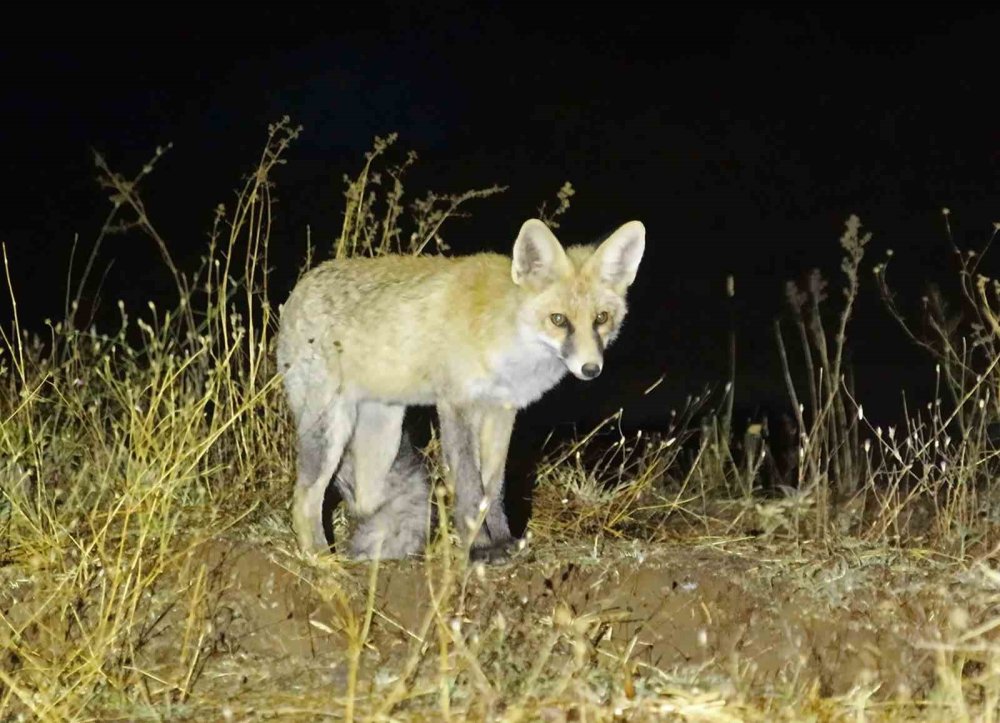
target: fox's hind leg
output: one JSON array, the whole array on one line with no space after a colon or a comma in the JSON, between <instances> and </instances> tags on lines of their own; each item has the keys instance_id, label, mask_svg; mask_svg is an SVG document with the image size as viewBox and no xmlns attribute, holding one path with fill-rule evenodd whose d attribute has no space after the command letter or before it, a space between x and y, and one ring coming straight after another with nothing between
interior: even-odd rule
<instances>
[{"instance_id":1,"label":"fox's hind leg","mask_svg":"<svg viewBox=\"0 0 1000 723\"><path fill-rule=\"evenodd\" d=\"M422 460L404 433L396 457L381 483L383 496L382 503L368 516L360 516L350 544L350 556L355 559L400 559L422 553L426 542L428 529L433 523L433 510L430 504L430 488L428 475ZM353 485L354 468L349 456L350 464L346 463L338 474L338 482L343 479Z\"/></svg>"},{"instance_id":2,"label":"fox's hind leg","mask_svg":"<svg viewBox=\"0 0 1000 723\"><path fill-rule=\"evenodd\" d=\"M367 517L380 507L384 500L383 481L399 451L405 407L372 401L363 401L358 406L358 414L351 446L351 452L354 465L355 483L351 495L354 513L362 517Z\"/></svg>"},{"instance_id":3,"label":"fox's hind leg","mask_svg":"<svg viewBox=\"0 0 1000 723\"><path fill-rule=\"evenodd\" d=\"M328 547L322 519L323 501L325 490L341 463L344 451L351 436L357 415L356 404L337 395L326 406L320 401L306 403L298 416L298 444L297 481L293 505L293 522L301 550L315 552L326 551Z\"/></svg>"},{"instance_id":4,"label":"fox's hind leg","mask_svg":"<svg viewBox=\"0 0 1000 723\"><path fill-rule=\"evenodd\" d=\"M427 476L408 439L403 437L402 428L405 406L366 401L359 405L358 418L351 446L351 459L353 466L353 489L342 491L360 522L351 541L351 555L356 558L401 558L422 551L428 515L429 491Z\"/></svg>"}]
</instances>

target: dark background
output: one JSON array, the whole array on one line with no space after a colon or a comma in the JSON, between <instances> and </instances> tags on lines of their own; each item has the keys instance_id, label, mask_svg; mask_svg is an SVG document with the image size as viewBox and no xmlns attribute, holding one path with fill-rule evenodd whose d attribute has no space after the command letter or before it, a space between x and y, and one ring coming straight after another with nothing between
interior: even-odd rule
<instances>
[{"instance_id":1,"label":"dark background","mask_svg":"<svg viewBox=\"0 0 1000 723\"><path fill-rule=\"evenodd\" d=\"M624 405L630 423L657 424L689 394L726 382L728 315L724 292L727 273L736 276L739 361L736 404L742 413L786 402L770 321L783 309L784 283L817 266L839 287L839 237L851 212L876 234L865 263L865 289L850 332L859 394L871 418L897 419L903 389L915 401L927 400L934 364L907 342L882 309L871 284L870 266L894 249L892 276L904 304L915 307L924 281L955 279L940 209L949 206L960 246L982 246L998 216L1000 137L996 85L998 12L948 6L841 4L831 10L747 9L718 5L683 6L435 4L433 8L358 3L285 7L153 5L76 9L39 7L0 30L3 189L0 239L6 243L23 323L40 331L43 318L61 316L66 271L74 233L87 251L109 207L95 181L90 148L99 149L117 170L133 175L160 144L175 143L142 191L151 213L183 268L192 269L203 251L215 203L226 201L259 155L268 124L287 114L305 130L276 176L280 202L272 244L277 297L286 294L304 254L307 224L321 250L328 249L341 224L343 173L356 174L374 135L399 131L399 148L416 150L422 157L407 183L412 196L504 183L507 194L470 206L473 215L444 228L453 252L508 251L522 221L569 179L578 191L558 233L564 242L588 241L635 217L648 226L647 252L631 297L631 315L600 379L587 385L570 378L523 417L521 434L576 422L590 423ZM115 259L102 294L111 320L119 297L139 314L149 298L170 301L173 284L152 243L139 237L115 237L106 245L97 269ZM663 373L666 381L651 395L641 393ZM8 324L9 303L3 299L0 320Z\"/></svg>"}]
</instances>

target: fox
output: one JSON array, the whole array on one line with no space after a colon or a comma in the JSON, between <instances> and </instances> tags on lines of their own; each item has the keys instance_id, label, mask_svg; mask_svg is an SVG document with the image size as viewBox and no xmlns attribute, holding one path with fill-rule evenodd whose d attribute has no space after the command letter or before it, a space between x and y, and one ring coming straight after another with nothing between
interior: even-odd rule
<instances>
[{"instance_id":1,"label":"fox","mask_svg":"<svg viewBox=\"0 0 1000 723\"><path fill-rule=\"evenodd\" d=\"M405 409L418 404L436 407L447 484L454 495L451 516L473 560L503 561L516 545L503 507L504 473L516 413L539 399L569 373L581 381L593 380L603 371L605 351L618 336L627 313L626 292L635 280L645 248L645 225L635 220L623 224L597 244L564 247L543 220L529 219L521 225L510 256L487 252L449 258L443 255L356 257L325 261L303 275L281 308L276 359L297 434L296 484L292 506L292 523L302 552L315 554L329 549L322 523L323 497L332 478L359 524L350 546L354 557L403 558L421 554L425 545L430 493L426 474L415 467L402 431Z\"/></svg>"},{"instance_id":2,"label":"fox","mask_svg":"<svg viewBox=\"0 0 1000 723\"><path fill-rule=\"evenodd\" d=\"M382 481L381 497L384 501L374 512L357 520L347 555L355 560L384 559L401 559L416 555L424 547L426 530L432 529L436 518L430 503L430 486L428 474L408 436L404 432L390 468ZM357 508L355 498L356 480L353 455L348 448L333 480L336 488L349 510Z\"/></svg>"}]
</instances>

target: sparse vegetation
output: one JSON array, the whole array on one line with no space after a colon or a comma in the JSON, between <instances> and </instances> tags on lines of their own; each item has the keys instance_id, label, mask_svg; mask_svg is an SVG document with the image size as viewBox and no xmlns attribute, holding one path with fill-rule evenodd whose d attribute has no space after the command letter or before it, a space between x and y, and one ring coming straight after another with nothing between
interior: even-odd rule
<instances>
[{"instance_id":1,"label":"sparse vegetation","mask_svg":"<svg viewBox=\"0 0 1000 723\"><path fill-rule=\"evenodd\" d=\"M1000 591L996 423L1000 414L998 286L977 275L977 256L957 253L966 327L935 293L928 296L926 334L910 331L940 362L941 395L898 428L871 428L852 390L847 353L849 324L870 237L852 216L843 235L844 300L827 324L828 286L818 273L788 291L791 323L775 327L799 437L793 462L763 494L763 475L773 468L764 425L752 425L737 443L732 438L732 387L693 399L662 434L622 435L615 416L591 433L553 451L538 470L530 542L513 564L492 568L470 565L444 521L425 561L360 565L336 556L309 560L298 553L288 519L294 440L274 369L272 339L276 318L269 292L269 235L275 173L299 131L286 120L271 126L263 154L229 208L218 207L202 265L193 272L178 267L141 200L141 185L163 151L131 179L96 161L113 207L96 243L126 229L145 234L176 284L177 302L169 309L122 310L118 331L95 330L84 318L81 300L94 271L92 254L68 292L65 317L37 337L18 324L16 270L3 266L16 315L0 344L0 720L341 718L366 719L638 720L672 718L716 721L866 719L996 720L1000 711ZM392 163L393 137L377 140L358 178L347 179L343 231L320 254L422 253L446 250L445 223L499 187L407 201L402 180L415 155ZM892 313L911 330L891 293L886 264L878 264L875 277ZM566 183L545 215L550 221L566 212L574 189ZM435 482L441 480L433 441L426 452ZM437 504L446 504L444 484L437 484Z\"/></svg>"}]
</instances>

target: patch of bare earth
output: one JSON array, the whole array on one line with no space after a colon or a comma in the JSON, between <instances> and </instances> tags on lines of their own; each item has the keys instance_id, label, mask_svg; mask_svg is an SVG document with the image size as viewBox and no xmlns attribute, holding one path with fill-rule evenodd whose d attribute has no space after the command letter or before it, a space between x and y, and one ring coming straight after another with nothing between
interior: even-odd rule
<instances>
[{"instance_id":1,"label":"patch of bare earth","mask_svg":"<svg viewBox=\"0 0 1000 723\"><path fill-rule=\"evenodd\" d=\"M274 545L219 539L193 549L182 576L162 581L149 603L150 633L135 662L154 701L182 674L190 681L188 692L172 714L246 716L342 715L349 678L348 640L363 630L369 590L374 589L373 614L357 664L357 711L431 716L444 704L476 718L518 709L531 717L572 717L574 703L642 714L681 710L672 704L682 694L722 716L729 709L763 710L790 696L836 697L867 689L875 699L902 700L926 696L934 684L935 644L986 615L986 607L965 584L963 568L916 553L867 547L792 546L743 540L699 539L654 545L602 542L598 547L533 545L510 564L477 570L452 563L447 573L441 560L383 563L371 588L371 565L330 560L310 563ZM30 586L3 594L4 615L14 621L31 609ZM197 609L157 603L158 595L184 600L183 589L200 584L204 592ZM197 664L176 670L177 650L195 637L202 651ZM447 692L441 689L449 670L457 671ZM455 582L448 595L441 581L451 575Z\"/></svg>"}]
</instances>

